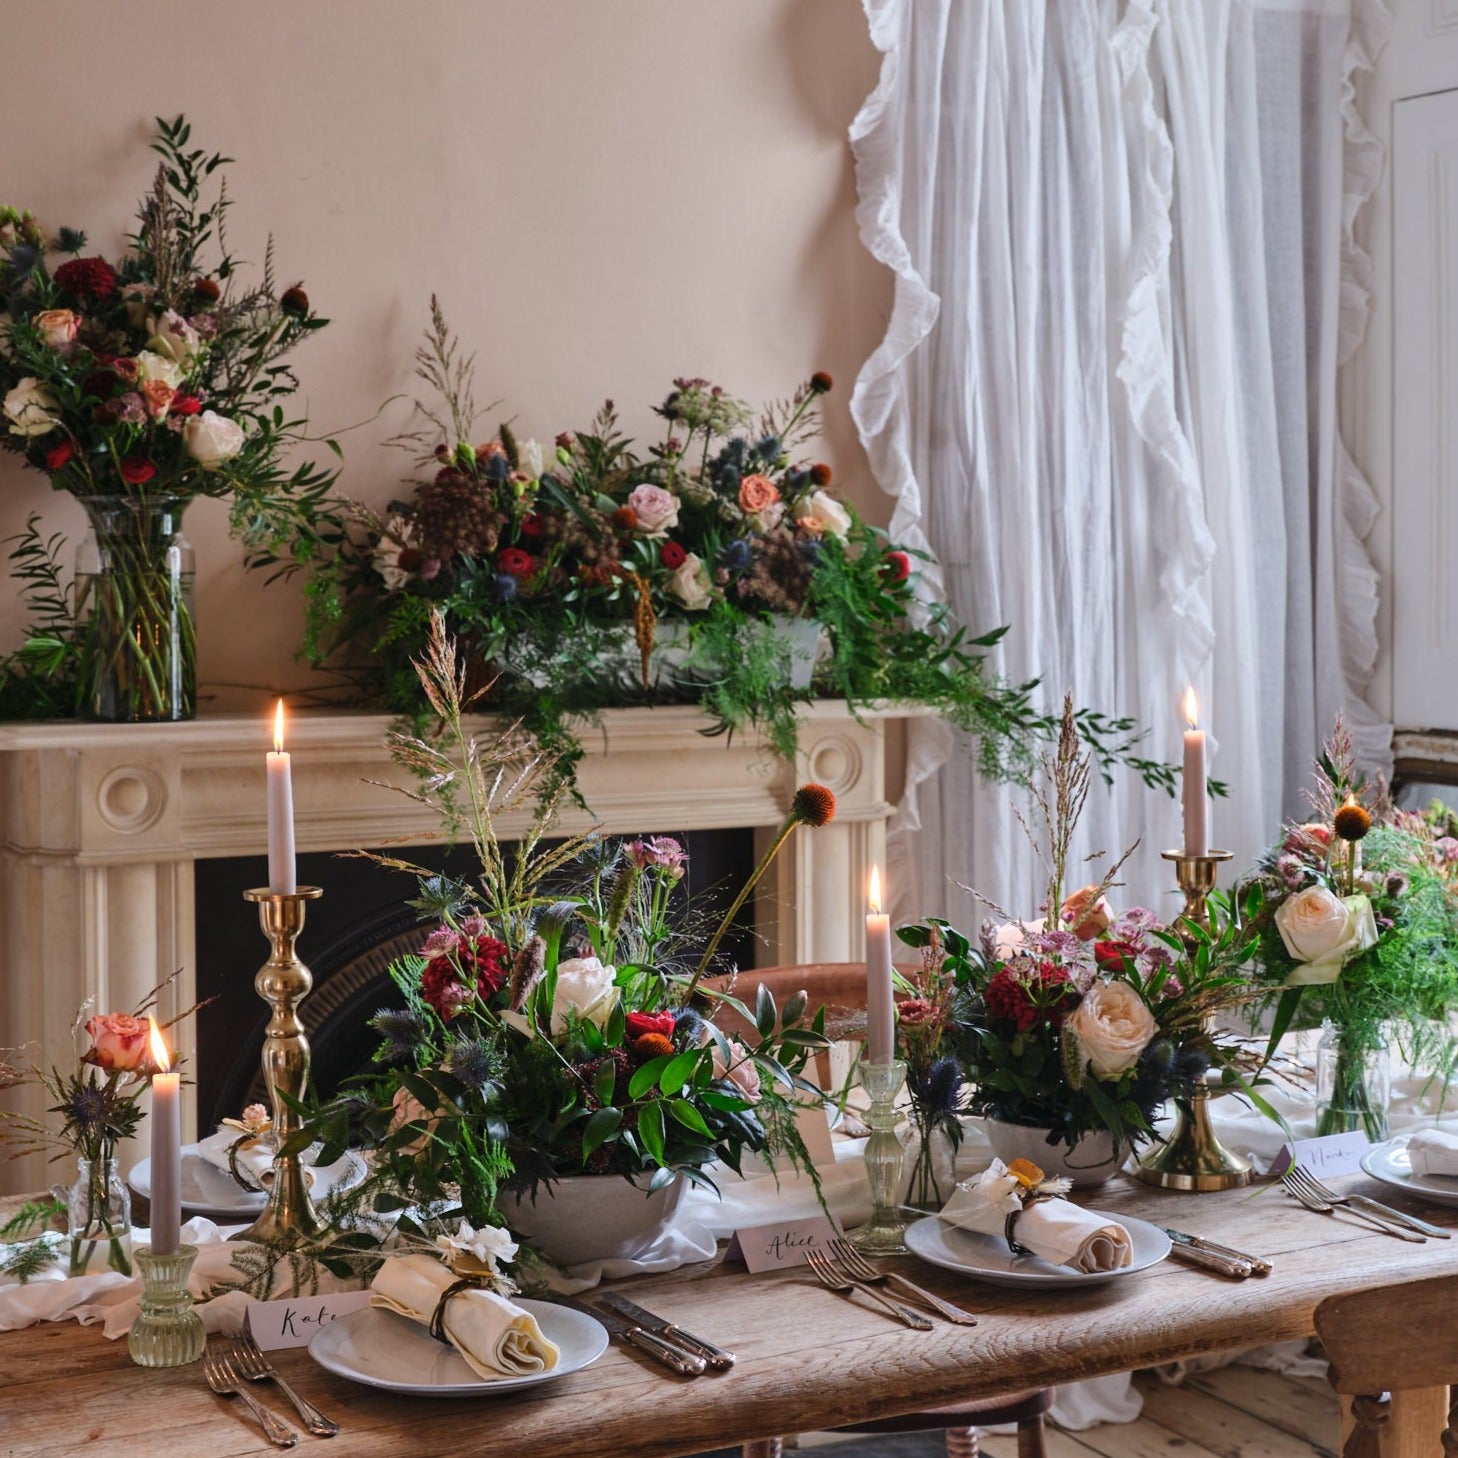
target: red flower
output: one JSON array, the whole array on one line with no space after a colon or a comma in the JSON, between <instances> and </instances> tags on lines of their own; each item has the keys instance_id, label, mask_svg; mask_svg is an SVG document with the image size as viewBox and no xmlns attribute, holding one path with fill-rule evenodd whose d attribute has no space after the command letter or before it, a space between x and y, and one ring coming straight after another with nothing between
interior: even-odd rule
<instances>
[{"instance_id":1,"label":"red flower","mask_svg":"<svg viewBox=\"0 0 1458 1458\"><path fill-rule=\"evenodd\" d=\"M983 994L987 1009L992 1016L1014 1022L1019 1032L1026 1032L1042 1022L1057 1028L1078 1001L1077 991L1066 970L1051 962L1011 964L996 973Z\"/></svg>"},{"instance_id":2,"label":"red flower","mask_svg":"<svg viewBox=\"0 0 1458 1458\"><path fill-rule=\"evenodd\" d=\"M503 572L519 579L530 577L535 569L534 560L528 553L519 548L502 549L497 558L497 567Z\"/></svg>"},{"instance_id":3,"label":"red flower","mask_svg":"<svg viewBox=\"0 0 1458 1458\"><path fill-rule=\"evenodd\" d=\"M533 513L523 518L520 525L521 535L525 538L533 540L540 538L543 534L544 526L543 519L539 514Z\"/></svg>"},{"instance_id":4,"label":"red flower","mask_svg":"<svg viewBox=\"0 0 1458 1458\"><path fill-rule=\"evenodd\" d=\"M686 560L687 554L683 546L676 542L670 540L665 542L660 550L660 559L664 567L671 571L681 567Z\"/></svg>"},{"instance_id":5,"label":"red flower","mask_svg":"<svg viewBox=\"0 0 1458 1458\"><path fill-rule=\"evenodd\" d=\"M59 471L67 464L74 454L74 448L71 442L63 441L45 453L44 459L47 470L53 472Z\"/></svg>"},{"instance_id":6,"label":"red flower","mask_svg":"<svg viewBox=\"0 0 1458 1458\"><path fill-rule=\"evenodd\" d=\"M1099 940L1094 942L1094 954L1097 966L1103 972L1113 974L1121 973L1124 969L1126 959L1131 960L1137 955L1138 949L1128 942L1120 940Z\"/></svg>"},{"instance_id":7,"label":"red flower","mask_svg":"<svg viewBox=\"0 0 1458 1458\"><path fill-rule=\"evenodd\" d=\"M90 373L84 378L82 388L84 395L94 396L102 400L109 398L116 386L116 375L108 370L97 370Z\"/></svg>"},{"instance_id":8,"label":"red flower","mask_svg":"<svg viewBox=\"0 0 1458 1458\"><path fill-rule=\"evenodd\" d=\"M811 482L818 487L823 487L829 484L832 478L832 469L829 464L821 462L812 466L809 471Z\"/></svg>"},{"instance_id":9,"label":"red flower","mask_svg":"<svg viewBox=\"0 0 1458 1458\"><path fill-rule=\"evenodd\" d=\"M911 564L908 554L899 550L890 550L883 555L881 570L884 577L893 582L904 582L910 574Z\"/></svg>"},{"instance_id":10,"label":"red flower","mask_svg":"<svg viewBox=\"0 0 1458 1458\"><path fill-rule=\"evenodd\" d=\"M119 464L118 470L123 480L130 485L144 485L156 475L156 469L152 462L144 457L124 457Z\"/></svg>"},{"instance_id":11,"label":"red flower","mask_svg":"<svg viewBox=\"0 0 1458 1458\"><path fill-rule=\"evenodd\" d=\"M54 282L77 299L105 302L114 294L118 281L115 272L105 260L99 257L73 259L59 266L53 274Z\"/></svg>"},{"instance_id":12,"label":"red flower","mask_svg":"<svg viewBox=\"0 0 1458 1458\"><path fill-rule=\"evenodd\" d=\"M455 967L449 957L441 956L431 960L421 972L421 992L424 999L442 1019L449 1021L469 998L469 994L459 978Z\"/></svg>"},{"instance_id":13,"label":"red flower","mask_svg":"<svg viewBox=\"0 0 1458 1458\"><path fill-rule=\"evenodd\" d=\"M205 304L216 303L221 295L221 288L215 280L207 277L199 277L193 283L193 293L195 298Z\"/></svg>"},{"instance_id":14,"label":"red flower","mask_svg":"<svg viewBox=\"0 0 1458 1458\"><path fill-rule=\"evenodd\" d=\"M195 396L184 394L178 394L173 397L170 407L170 413L174 415L192 416L202 411L202 401Z\"/></svg>"},{"instance_id":15,"label":"red flower","mask_svg":"<svg viewBox=\"0 0 1458 1458\"><path fill-rule=\"evenodd\" d=\"M671 1012L651 1013L631 1012L626 1015L626 1029L629 1040L635 1040L648 1034L658 1034L665 1037L672 1037L675 1025L675 1015Z\"/></svg>"},{"instance_id":16,"label":"red flower","mask_svg":"<svg viewBox=\"0 0 1458 1458\"><path fill-rule=\"evenodd\" d=\"M629 506L621 506L614 511L611 518L613 525L621 531L631 531L637 524L637 514L635 509Z\"/></svg>"},{"instance_id":17,"label":"red flower","mask_svg":"<svg viewBox=\"0 0 1458 1458\"><path fill-rule=\"evenodd\" d=\"M421 994L443 1019L449 1020L472 995L466 980L475 980L475 995L488 1001L505 983L509 974L506 945L494 937L480 935L472 939L460 934L452 946L432 957L421 972Z\"/></svg>"}]
</instances>

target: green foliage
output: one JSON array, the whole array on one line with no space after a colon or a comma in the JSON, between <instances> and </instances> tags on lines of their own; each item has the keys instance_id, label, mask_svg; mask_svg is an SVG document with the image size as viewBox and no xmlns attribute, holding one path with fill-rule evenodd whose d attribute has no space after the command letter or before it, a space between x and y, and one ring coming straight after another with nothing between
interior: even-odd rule
<instances>
[{"instance_id":1,"label":"green foliage","mask_svg":"<svg viewBox=\"0 0 1458 1458\"><path fill-rule=\"evenodd\" d=\"M21 647L0 658L0 721L10 720L67 718L76 714L81 677L80 650L81 639L74 613L73 597L59 561L64 539L57 534L44 538L38 529L39 515L31 513L22 532L6 539L11 576L18 580L25 613Z\"/></svg>"}]
</instances>

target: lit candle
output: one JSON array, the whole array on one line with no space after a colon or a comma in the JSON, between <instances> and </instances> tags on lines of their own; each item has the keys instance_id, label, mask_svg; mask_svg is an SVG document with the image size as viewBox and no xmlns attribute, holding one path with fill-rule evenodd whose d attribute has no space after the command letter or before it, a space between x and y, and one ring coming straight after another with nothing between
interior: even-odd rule
<instances>
[{"instance_id":1,"label":"lit candle","mask_svg":"<svg viewBox=\"0 0 1458 1458\"><path fill-rule=\"evenodd\" d=\"M181 1210L180 1187L181 1144L180 1097L180 1073L171 1071L170 1055L154 1019L149 1016L152 1061L157 1071L152 1077L150 1222L153 1254L169 1254L178 1248Z\"/></svg>"},{"instance_id":2,"label":"lit candle","mask_svg":"<svg viewBox=\"0 0 1458 1458\"><path fill-rule=\"evenodd\" d=\"M283 699L278 699L276 708L274 732L274 751L267 753L267 824L269 889L274 894L293 894L296 890L296 875L290 756L283 748Z\"/></svg>"},{"instance_id":3,"label":"lit candle","mask_svg":"<svg viewBox=\"0 0 1458 1458\"><path fill-rule=\"evenodd\" d=\"M892 952L889 914L882 913L879 867L872 867L869 889L869 911L866 917L867 971L867 1061L878 1064L891 1062L894 1056L894 1015L892 985Z\"/></svg>"},{"instance_id":4,"label":"lit candle","mask_svg":"<svg viewBox=\"0 0 1458 1458\"><path fill-rule=\"evenodd\" d=\"M1198 705L1193 686L1188 687L1182 704L1188 727L1184 735L1183 750L1182 798L1184 841L1183 851L1186 857L1204 856L1208 850L1208 799L1206 791L1206 733L1198 727Z\"/></svg>"}]
</instances>

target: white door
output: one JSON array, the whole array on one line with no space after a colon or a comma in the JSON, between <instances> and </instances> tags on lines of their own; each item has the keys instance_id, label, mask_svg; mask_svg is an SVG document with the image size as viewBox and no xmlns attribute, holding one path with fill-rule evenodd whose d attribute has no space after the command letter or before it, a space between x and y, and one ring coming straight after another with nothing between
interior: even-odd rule
<instances>
[{"instance_id":1,"label":"white door","mask_svg":"<svg viewBox=\"0 0 1458 1458\"><path fill-rule=\"evenodd\" d=\"M1458 439L1454 439L1458 393L1458 89L1396 102L1393 139L1393 423L1393 557L1394 719L1399 728L1458 729Z\"/></svg>"}]
</instances>

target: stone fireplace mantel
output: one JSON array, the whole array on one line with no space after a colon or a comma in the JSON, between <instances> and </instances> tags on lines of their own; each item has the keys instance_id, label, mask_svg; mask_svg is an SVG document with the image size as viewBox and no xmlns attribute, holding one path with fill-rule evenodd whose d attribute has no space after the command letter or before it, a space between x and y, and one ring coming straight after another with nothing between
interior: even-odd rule
<instances>
[{"instance_id":1,"label":"stone fireplace mantel","mask_svg":"<svg viewBox=\"0 0 1458 1458\"><path fill-rule=\"evenodd\" d=\"M193 864L199 858L263 854L265 847L264 753L270 747L267 718L260 714L211 715L177 725L116 726L68 723L0 726L0 1047L33 1044L45 1061L67 1069L75 1057L72 1020L89 998L99 1010L130 1010L173 969L183 969L162 1012L169 1016L192 1004L196 945L207 929L195 926ZM755 911L767 964L856 959L864 952L864 926L857 902L872 863L885 861L887 727L907 710L854 718L841 703L821 702L805 709L799 763L792 769L755 736L705 737L705 717L691 705L608 711L590 735L578 782L595 815L565 815L565 830L599 824L607 834L754 826L762 842L781 821L797 783L809 778L831 787L839 801L832 825L793 837ZM289 719L299 851L345 850L410 837L424 844L446 838L429 812L373 781L402 781L383 748L388 716L303 710ZM40 1160L0 1164L0 1192L37 1187L47 1181ZM186 1110L187 1137L195 1137L193 1112ZM520 828L507 820L502 838ZM259 964L268 951L260 934Z\"/></svg>"}]
</instances>

